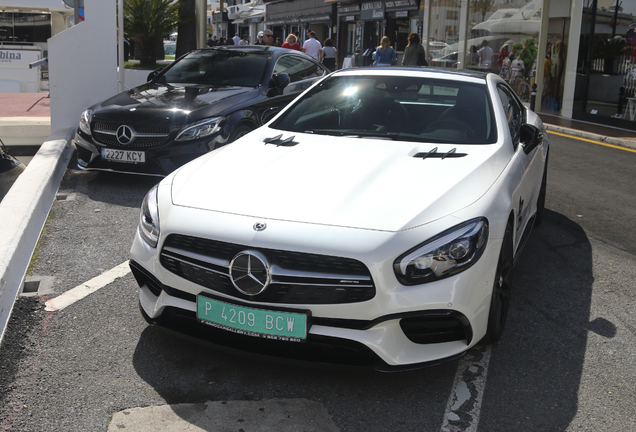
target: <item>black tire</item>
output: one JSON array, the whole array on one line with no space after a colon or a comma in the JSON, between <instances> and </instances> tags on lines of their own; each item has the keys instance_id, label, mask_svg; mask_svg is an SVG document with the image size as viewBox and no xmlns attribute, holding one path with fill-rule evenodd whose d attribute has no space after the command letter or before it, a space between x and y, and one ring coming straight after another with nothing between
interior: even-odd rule
<instances>
[{"instance_id":1,"label":"black tire","mask_svg":"<svg viewBox=\"0 0 636 432\"><path fill-rule=\"evenodd\" d=\"M544 217L547 186L547 176L548 164L546 159L542 181L540 190L537 202L537 208L535 222L535 226L539 226L542 224Z\"/></svg>"},{"instance_id":2,"label":"black tire","mask_svg":"<svg viewBox=\"0 0 636 432\"><path fill-rule=\"evenodd\" d=\"M228 143L233 142L252 131L254 128L249 126L245 124L241 124L236 127L235 128L230 135L228 142Z\"/></svg>"},{"instance_id":3,"label":"black tire","mask_svg":"<svg viewBox=\"0 0 636 432\"><path fill-rule=\"evenodd\" d=\"M512 228L509 223L506 228L500 253L497 266L491 299L487 330L486 334L482 340L482 343L489 344L493 344L499 340L503 332L508 312L512 287L513 271L513 255Z\"/></svg>"}]
</instances>

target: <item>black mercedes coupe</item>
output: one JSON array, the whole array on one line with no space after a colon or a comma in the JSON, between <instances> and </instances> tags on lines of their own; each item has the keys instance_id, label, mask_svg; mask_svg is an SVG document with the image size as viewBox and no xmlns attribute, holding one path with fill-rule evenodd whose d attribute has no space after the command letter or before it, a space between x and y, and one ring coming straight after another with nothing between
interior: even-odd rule
<instances>
[{"instance_id":1,"label":"black mercedes coupe","mask_svg":"<svg viewBox=\"0 0 636 432\"><path fill-rule=\"evenodd\" d=\"M224 46L191 51L164 69L150 73L147 83L119 94L93 106L82 113L74 142L77 150L78 168L163 176L188 162L208 152L231 142L266 123L297 96L329 72L324 66L305 54L294 50L264 46Z\"/></svg>"}]
</instances>

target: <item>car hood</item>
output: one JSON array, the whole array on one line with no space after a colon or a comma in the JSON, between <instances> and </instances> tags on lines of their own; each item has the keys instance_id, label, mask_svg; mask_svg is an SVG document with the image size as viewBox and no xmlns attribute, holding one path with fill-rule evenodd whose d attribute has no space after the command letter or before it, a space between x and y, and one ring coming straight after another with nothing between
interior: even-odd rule
<instances>
[{"instance_id":1,"label":"car hood","mask_svg":"<svg viewBox=\"0 0 636 432\"><path fill-rule=\"evenodd\" d=\"M260 94L258 88L221 86L184 86L160 85L149 83L119 94L104 101L94 108L93 119L98 120L110 121L114 120L122 121L122 115L128 123L134 123L143 122L159 118L163 121L167 120L174 124L181 124L217 115L225 115L239 105L247 103Z\"/></svg>"},{"instance_id":2,"label":"car hood","mask_svg":"<svg viewBox=\"0 0 636 432\"><path fill-rule=\"evenodd\" d=\"M489 189L508 163L510 156L500 144L484 145L454 145L399 142L375 139L329 137L296 133L293 146L265 144L262 139L281 134L264 126L234 143L203 156L180 169L172 178L172 201L174 205L268 219L396 232L434 221L470 205L477 200ZM413 157L419 153L432 151L436 146L440 154L454 149L464 157ZM283 132L283 139L294 134Z\"/></svg>"}]
</instances>

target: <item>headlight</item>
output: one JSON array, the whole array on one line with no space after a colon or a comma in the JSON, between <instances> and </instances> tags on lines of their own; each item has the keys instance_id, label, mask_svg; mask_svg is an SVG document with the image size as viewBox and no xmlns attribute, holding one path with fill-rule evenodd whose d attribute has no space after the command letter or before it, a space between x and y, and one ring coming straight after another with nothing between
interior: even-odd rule
<instances>
[{"instance_id":1,"label":"headlight","mask_svg":"<svg viewBox=\"0 0 636 432\"><path fill-rule=\"evenodd\" d=\"M153 248L157 246L160 231L159 224L159 220L157 194L158 185L149 190L142 203L140 215L139 232L142 238Z\"/></svg>"},{"instance_id":2,"label":"headlight","mask_svg":"<svg viewBox=\"0 0 636 432\"><path fill-rule=\"evenodd\" d=\"M93 112L92 110L88 109L81 114L80 118L79 127L81 131L88 135L91 135L90 123L92 118Z\"/></svg>"},{"instance_id":3,"label":"headlight","mask_svg":"<svg viewBox=\"0 0 636 432\"><path fill-rule=\"evenodd\" d=\"M220 130L220 124L223 119L222 117L216 117L202 120L186 125L183 130L177 137L175 141L186 141L205 137L214 134Z\"/></svg>"},{"instance_id":4,"label":"headlight","mask_svg":"<svg viewBox=\"0 0 636 432\"><path fill-rule=\"evenodd\" d=\"M489 231L487 218L476 218L456 226L444 232L408 251L396 259L394 263L394 271L399 281L404 285L416 285L438 280L457 274L471 267L482 255L487 243Z\"/></svg>"}]
</instances>

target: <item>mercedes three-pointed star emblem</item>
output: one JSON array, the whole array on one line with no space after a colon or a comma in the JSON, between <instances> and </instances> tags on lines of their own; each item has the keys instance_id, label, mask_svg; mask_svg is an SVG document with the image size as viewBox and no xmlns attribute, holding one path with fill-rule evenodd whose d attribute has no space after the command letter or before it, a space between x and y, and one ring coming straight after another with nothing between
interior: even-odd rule
<instances>
[{"instance_id":1,"label":"mercedes three-pointed star emblem","mask_svg":"<svg viewBox=\"0 0 636 432\"><path fill-rule=\"evenodd\" d=\"M256 295L262 293L267 287L271 281L269 265L265 257L260 253L253 251L243 251L236 255L230 263L229 271L231 280L236 289L240 292L246 295Z\"/></svg>"},{"instance_id":2,"label":"mercedes three-pointed star emblem","mask_svg":"<svg viewBox=\"0 0 636 432\"><path fill-rule=\"evenodd\" d=\"M125 125L121 125L116 132L116 136L117 140L120 144L125 145L129 144L133 141L135 136L134 132L130 126Z\"/></svg>"}]
</instances>

